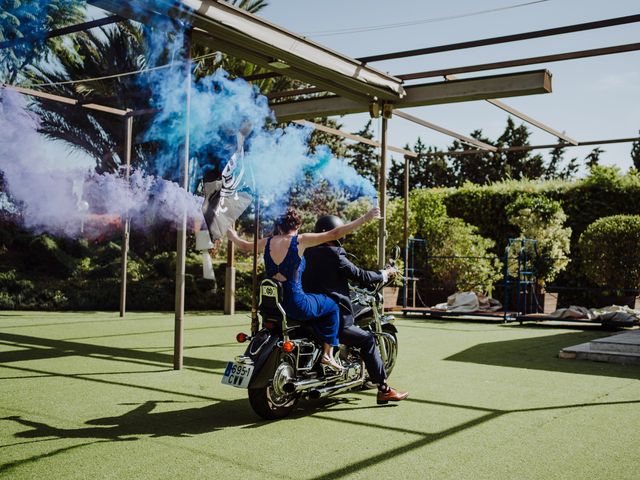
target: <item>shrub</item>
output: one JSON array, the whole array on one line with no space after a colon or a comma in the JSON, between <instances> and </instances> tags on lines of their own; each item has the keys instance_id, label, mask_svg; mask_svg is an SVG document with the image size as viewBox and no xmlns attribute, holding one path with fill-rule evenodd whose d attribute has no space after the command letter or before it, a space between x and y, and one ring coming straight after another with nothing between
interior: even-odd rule
<instances>
[{"instance_id":1,"label":"shrub","mask_svg":"<svg viewBox=\"0 0 640 480\"><path fill-rule=\"evenodd\" d=\"M477 234L477 228L466 223L462 220L457 218L446 218L434 232L421 232L427 242L427 250L431 256L436 257L429 259L430 278L426 282L440 284L448 292L459 291L491 292L493 284L501 278L501 264L498 258L490 254L490 250L495 246L494 242Z\"/></svg>"},{"instance_id":2,"label":"shrub","mask_svg":"<svg viewBox=\"0 0 640 480\"><path fill-rule=\"evenodd\" d=\"M57 242L52 238L45 234L33 238L29 245L29 250L28 263L32 266L36 268L38 272L46 272L61 278L69 277L75 269L76 264L76 260L61 249Z\"/></svg>"},{"instance_id":3,"label":"shrub","mask_svg":"<svg viewBox=\"0 0 640 480\"><path fill-rule=\"evenodd\" d=\"M520 238L534 239L537 245L536 252L528 252L534 259L539 281L544 284L553 281L561 271L567 267L569 260L571 229L563 227L567 217L562 208L560 202L538 195L525 195L518 198L506 207L506 213L510 223L520 228ZM515 250L516 244L512 245L514 251L509 253L509 258L516 258L518 254ZM510 262L510 274L515 277L515 273L511 269L512 265Z\"/></svg>"},{"instance_id":4,"label":"shrub","mask_svg":"<svg viewBox=\"0 0 640 480\"><path fill-rule=\"evenodd\" d=\"M610 287L614 289L632 289L640 287L640 256L637 251L640 244L640 215L615 215L598 219L587 228L580 237L578 247L580 252L582 269L585 275L596 284L602 287Z\"/></svg>"}]
</instances>

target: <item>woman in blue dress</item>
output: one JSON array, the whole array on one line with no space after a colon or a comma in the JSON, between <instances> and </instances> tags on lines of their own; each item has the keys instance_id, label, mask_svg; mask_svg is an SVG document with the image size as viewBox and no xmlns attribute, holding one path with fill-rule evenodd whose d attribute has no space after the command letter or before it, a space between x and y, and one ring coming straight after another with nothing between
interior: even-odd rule
<instances>
[{"instance_id":1,"label":"woman in blue dress","mask_svg":"<svg viewBox=\"0 0 640 480\"><path fill-rule=\"evenodd\" d=\"M321 363L339 371L342 367L333 358L332 347L338 345L338 336L340 319L339 308L334 300L323 294L307 294L302 290L301 279L305 266L304 251L308 248L338 240L373 219L379 217L380 210L376 207L357 219L327 232L298 234L302 221L294 208L289 208L276 222L272 237L258 239L258 251L264 253L266 276L282 282L284 293L284 309L288 316L299 321L313 320L312 326L316 334L323 342L323 354ZM242 251L249 252L253 250L254 243L240 239L234 229L228 229L228 238Z\"/></svg>"}]
</instances>

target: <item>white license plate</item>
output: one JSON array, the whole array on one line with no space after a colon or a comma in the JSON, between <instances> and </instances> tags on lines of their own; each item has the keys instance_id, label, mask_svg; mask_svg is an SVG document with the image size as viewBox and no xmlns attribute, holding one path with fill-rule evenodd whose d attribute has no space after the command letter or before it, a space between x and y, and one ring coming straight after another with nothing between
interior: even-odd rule
<instances>
[{"instance_id":1,"label":"white license plate","mask_svg":"<svg viewBox=\"0 0 640 480\"><path fill-rule=\"evenodd\" d=\"M247 388L253 372L254 366L241 363L229 362L228 363L222 378L221 383L233 386L239 388Z\"/></svg>"}]
</instances>

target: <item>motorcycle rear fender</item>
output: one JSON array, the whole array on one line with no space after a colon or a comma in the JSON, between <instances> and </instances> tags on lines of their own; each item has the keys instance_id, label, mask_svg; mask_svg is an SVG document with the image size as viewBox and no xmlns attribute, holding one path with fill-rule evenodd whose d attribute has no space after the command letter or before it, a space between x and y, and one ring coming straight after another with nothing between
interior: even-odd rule
<instances>
[{"instance_id":1,"label":"motorcycle rear fender","mask_svg":"<svg viewBox=\"0 0 640 480\"><path fill-rule=\"evenodd\" d=\"M277 343L282 339L279 336L266 330L261 330L251 341L244 355L253 359L254 371L249 384L249 388L257 388L265 386L276 366L280 355L280 351L277 347Z\"/></svg>"},{"instance_id":2,"label":"motorcycle rear fender","mask_svg":"<svg viewBox=\"0 0 640 480\"><path fill-rule=\"evenodd\" d=\"M280 362L281 354L281 350L274 345L268 352L259 368L254 366L254 372L247 388L262 388L267 386L269 382L273 377L276 368Z\"/></svg>"}]
</instances>

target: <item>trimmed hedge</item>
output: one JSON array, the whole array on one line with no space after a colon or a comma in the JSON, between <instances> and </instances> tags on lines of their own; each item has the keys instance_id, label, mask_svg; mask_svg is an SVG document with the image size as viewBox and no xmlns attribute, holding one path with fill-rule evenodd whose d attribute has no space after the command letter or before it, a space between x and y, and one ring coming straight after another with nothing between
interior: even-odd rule
<instances>
[{"instance_id":1,"label":"trimmed hedge","mask_svg":"<svg viewBox=\"0 0 640 480\"><path fill-rule=\"evenodd\" d=\"M632 289L640 287L640 255L638 255L638 249L640 245L640 215L615 215L601 218L589 225L580 237L578 245L582 260L582 270L587 277L599 286L617 289Z\"/></svg>"},{"instance_id":2,"label":"trimmed hedge","mask_svg":"<svg viewBox=\"0 0 640 480\"><path fill-rule=\"evenodd\" d=\"M448 215L461 218L467 222L478 227L479 235L493 239L496 243L496 253L502 255L509 237L516 237L518 233L517 228L509 224L506 210L507 206L523 194L531 194L545 196L550 199L559 201L568 217L566 225L572 229L572 252L581 233L592 223L599 218L619 214L640 214L640 175L636 173L621 175L616 167L595 167L590 176L576 182L554 181L541 182L525 181L508 181L487 186L480 186L469 184L457 189L447 189L444 199ZM437 190L433 194L438 196L442 190Z\"/></svg>"}]
</instances>

